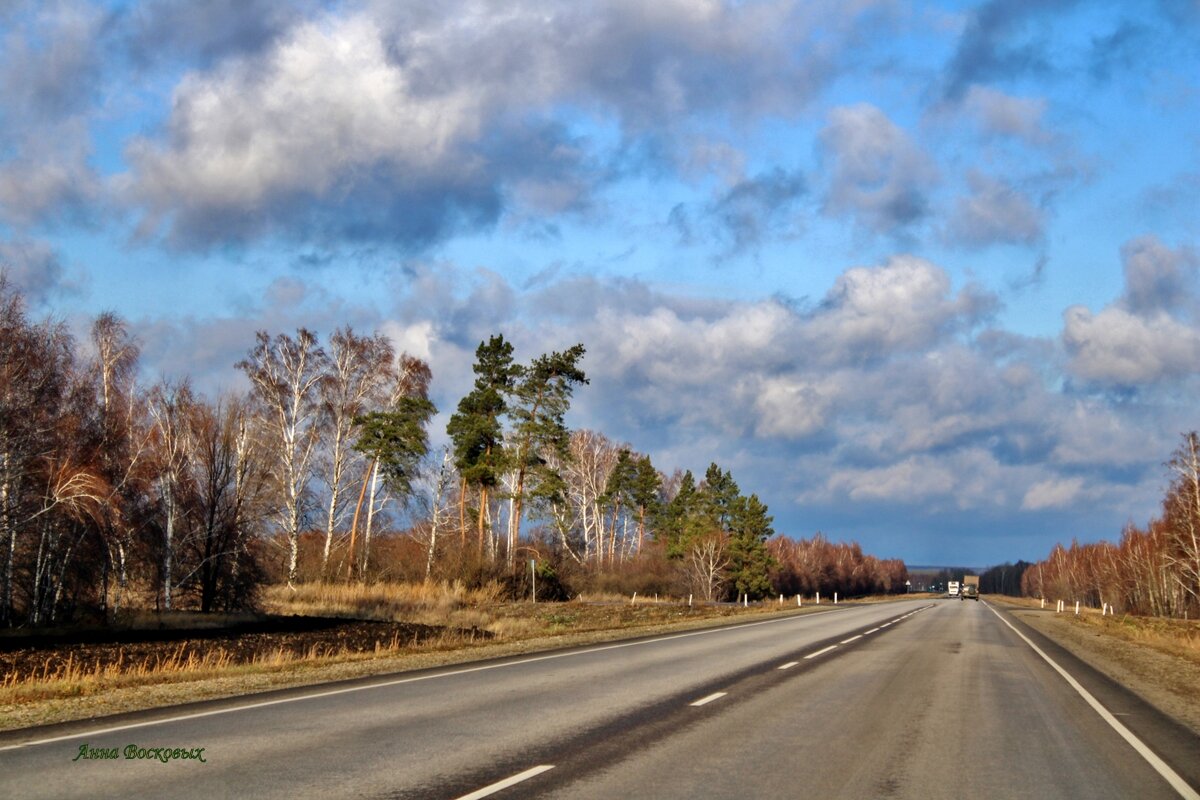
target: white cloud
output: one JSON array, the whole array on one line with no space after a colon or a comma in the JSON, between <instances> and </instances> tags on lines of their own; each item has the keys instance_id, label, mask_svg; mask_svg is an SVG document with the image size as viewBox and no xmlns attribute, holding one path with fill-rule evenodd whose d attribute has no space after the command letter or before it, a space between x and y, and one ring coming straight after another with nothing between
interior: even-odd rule
<instances>
[{"instance_id":1,"label":"white cloud","mask_svg":"<svg viewBox=\"0 0 1200 800\"><path fill-rule=\"evenodd\" d=\"M500 9L493 4L463 0L446 4L373 4L344 16L325 15L284 28L277 19L252 32L255 48L184 77L176 87L164 139L136 137L126 150L131 169L122 181L148 232L167 232L184 245L243 239L280 231L302 238L376 238L421 247L461 229L491 226L515 202L541 212L562 213L587 208L591 194L619 171L625 149L574 135L571 114L615 120L625 144L648 136L655 167L687 172L692 145L709 130L704 118L742 119L749 115L796 112L831 76L834 62L825 53L853 35L857 21L874 3L848 8L778 0L752 5L681 0L649 6L619 0L581 7L543 1Z\"/></svg>"},{"instance_id":2,"label":"white cloud","mask_svg":"<svg viewBox=\"0 0 1200 800\"><path fill-rule=\"evenodd\" d=\"M1162 313L1147 317L1135 315L1118 307L1109 307L1096 314L1082 306L1072 306L1064 311L1063 343L1070 357L1070 371L1078 377L1099 383L1133 387L1200 373L1200 332Z\"/></svg>"},{"instance_id":3,"label":"white cloud","mask_svg":"<svg viewBox=\"0 0 1200 800\"><path fill-rule=\"evenodd\" d=\"M1062 508L1069 507L1079 499L1084 490L1084 481L1081 477L1059 478L1055 477L1041 481L1031 486L1024 496L1021 503L1021 510L1034 511L1055 508Z\"/></svg>"},{"instance_id":4,"label":"white cloud","mask_svg":"<svg viewBox=\"0 0 1200 800\"><path fill-rule=\"evenodd\" d=\"M895 352L912 350L930 346L945 334L975 323L991 308L992 298L968 290L953 297L949 278L945 271L929 262L912 256L895 256L881 266L851 268L839 276L804 332L812 347L826 357L856 361Z\"/></svg>"}]
</instances>

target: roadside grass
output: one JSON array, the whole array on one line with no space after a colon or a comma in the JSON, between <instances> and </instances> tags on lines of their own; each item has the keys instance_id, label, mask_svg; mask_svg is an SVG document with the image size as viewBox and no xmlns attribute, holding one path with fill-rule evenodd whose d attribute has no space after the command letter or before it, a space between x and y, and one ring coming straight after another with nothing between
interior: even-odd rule
<instances>
[{"instance_id":1,"label":"roadside grass","mask_svg":"<svg viewBox=\"0 0 1200 800\"><path fill-rule=\"evenodd\" d=\"M189 683L211 679L284 672L376 659L404 654L450 650L471 646L472 640L465 633L449 630L416 643L393 636L389 642L378 642L372 651L363 651L314 645L301 652L279 647L255 654L250 660L238 661L236 653L219 646L200 653L186 651L182 645L156 656L128 662L122 658L109 662L79 660L69 657L65 663L53 663L48 657L40 669L25 673L9 673L0 678L0 707L17 706L44 701L86 697L129 688Z\"/></svg>"},{"instance_id":2,"label":"roadside grass","mask_svg":"<svg viewBox=\"0 0 1200 800\"><path fill-rule=\"evenodd\" d=\"M1176 655L1200 664L1200 621L1124 615L1101 616L1094 609L1091 613L1079 615L1078 623L1092 629L1169 654Z\"/></svg>"},{"instance_id":3,"label":"roadside grass","mask_svg":"<svg viewBox=\"0 0 1200 800\"><path fill-rule=\"evenodd\" d=\"M1081 607L1079 615L1075 615L1072 601L1065 611L1056 616L1098 635L1108 635L1164 653L1181 657L1200 664L1200 621L1157 617L1148 617L1125 614L1102 614L1101 609ZM987 598L1028 609L1041 609L1041 602L1038 598L992 596ZM1055 601L1046 600L1045 613L1054 614Z\"/></svg>"},{"instance_id":4,"label":"roadside grass","mask_svg":"<svg viewBox=\"0 0 1200 800\"><path fill-rule=\"evenodd\" d=\"M195 683L211 679L317 671L330 666L430 653L481 648L494 644L574 634L602 633L763 611L761 607L748 609L683 606L643 601L633 605L628 598L613 597L611 601L551 603L500 602L501 588L497 583L470 590L460 583L343 585L318 583L269 587L263 609L270 614L345 618L381 622L414 623L436 629L435 634L412 638L397 635L366 650L350 646L311 645L300 649L278 646L247 655L244 649L213 643L199 648L182 643L163 643L151 656L133 657L117 646L109 656L89 656L51 650L19 669L0 674L0 708L87 697L138 687ZM136 614L122 621L120 628L134 629L168 627L181 631L215 627L214 617L176 612L162 615ZM246 614L223 622L246 621Z\"/></svg>"},{"instance_id":5,"label":"roadside grass","mask_svg":"<svg viewBox=\"0 0 1200 800\"><path fill-rule=\"evenodd\" d=\"M686 598L633 598L619 595L589 595L566 602L504 602L498 583L471 590L460 583L340 585L315 583L268 588L263 609L270 614L330 617L429 626L437 630L420 637L394 636L366 649L324 644L299 647L274 647L248 654L246 649L212 643L198 650L181 643L165 643L149 657L132 657L119 652L102 660L76 657L61 651L40 656L25 668L0 675L0 729L95 715L196 699L381 672L507 654L558 646L606 641L637 633L708 626L745 616L816 611L832 606L827 599L819 607L808 600L797 610L794 597L745 606L734 604L687 604ZM175 627L183 630L210 627L209 621L176 613L169 619L144 615L132 627ZM854 603L899 599L891 598L855 598ZM151 694L164 699L146 699Z\"/></svg>"},{"instance_id":6,"label":"roadside grass","mask_svg":"<svg viewBox=\"0 0 1200 800\"><path fill-rule=\"evenodd\" d=\"M499 604L504 588L495 582L471 590L457 580L451 583L390 583L356 584L308 583L293 586L279 585L269 587L264 596L264 610L271 614L349 618L369 620L413 622L426 625L463 628L486 628L493 620L487 609Z\"/></svg>"}]
</instances>

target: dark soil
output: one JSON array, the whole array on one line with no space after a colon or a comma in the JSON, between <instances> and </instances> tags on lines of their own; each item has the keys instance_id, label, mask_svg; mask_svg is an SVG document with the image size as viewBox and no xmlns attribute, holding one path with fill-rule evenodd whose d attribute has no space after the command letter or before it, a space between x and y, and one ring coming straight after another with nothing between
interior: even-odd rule
<instances>
[{"instance_id":1,"label":"dark soil","mask_svg":"<svg viewBox=\"0 0 1200 800\"><path fill-rule=\"evenodd\" d=\"M248 663L281 651L298 656L374 651L378 648L418 645L449 635L460 641L492 639L492 633L478 629L454 629L403 622L385 622L293 616L273 617L211 629L90 630L51 634L32 634L0 637L0 676L53 674L68 663L89 668L117 663L132 667L143 663L149 667L166 662L225 654L231 664Z\"/></svg>"}]
</instances>

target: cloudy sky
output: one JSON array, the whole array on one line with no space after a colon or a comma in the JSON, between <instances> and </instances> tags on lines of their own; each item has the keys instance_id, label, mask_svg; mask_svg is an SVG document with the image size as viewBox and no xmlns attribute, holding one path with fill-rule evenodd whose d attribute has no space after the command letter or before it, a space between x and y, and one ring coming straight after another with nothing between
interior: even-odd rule
<instances>
[{"instance_id":1,"label":"cloudy sky","mask_svg":"<svg viewBox=\"0 0 1200 800\"><path fill-rule=\"evenodd\" d=\"M72 0L0 0L0 259L37 314L55 314L78 327L108 308L129 319L143 345L147 380L188 375L209 393L241 385L233 364L251 347L255 329L384 330L401 347L432 362L437 403L448 412L468 385L474 346L495 331L515 341L520 360L582 341L591 385L580 391L570 420L650 453L659 467L702 470L714 459L769 504L781 532L857 540L871 552L919 563L986 564L1044 557L1055 541L1108 539L1154 515L1166 481L1163 464L1183 431L1200 427L1200 225L1200 4L1194 0L1011 0L920 2L877 0L582 0L578 2L169 0L133 3Z\"/></svg>"}]
</instances>

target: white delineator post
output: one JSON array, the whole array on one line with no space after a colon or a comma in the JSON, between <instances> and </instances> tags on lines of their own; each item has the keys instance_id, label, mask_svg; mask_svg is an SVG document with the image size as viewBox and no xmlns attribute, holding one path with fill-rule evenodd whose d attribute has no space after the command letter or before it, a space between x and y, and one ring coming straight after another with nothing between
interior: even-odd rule
<instances>
[{"instance_id":1,"label":"white delineator post","mask_svg":"<svg viewBox=\"0 0 1200 800\"><path fill-rule=\"evenodd\" d=\"M1080 607L1080 603L1079 601L1075 601L1075 615L1078 616L1079 614Z\"/></svg>"},{"instance_id":2,"label":"white delineator post","mask_svg":"<svg viewBox=\"0 0 1200 800\"><path fill-rule=\"evenodd\" d=\"M635 591L632 596L631 604L636 604L637 596L637 592Z\"/></svg>"},{"instance_id":3,"label":"white delineator post","mask_svg":"<svg viewBox=\"0 0 1200 800\"><path fill-rule=\"evenodd\" d=\"M836 591L834 594L833 600L834 604L838 604L838 594Z\"/></svg>"},{"instance_id":4,"label":"white delineator post","mask_svg":"<svg viewBox=\"0 0 1200 800\"><path fill-rule=\"evenodd\" d=\"M816 604L820 604L820 595L819 591L815 593L815 602Z\"/></svg>"}]
</instances>

